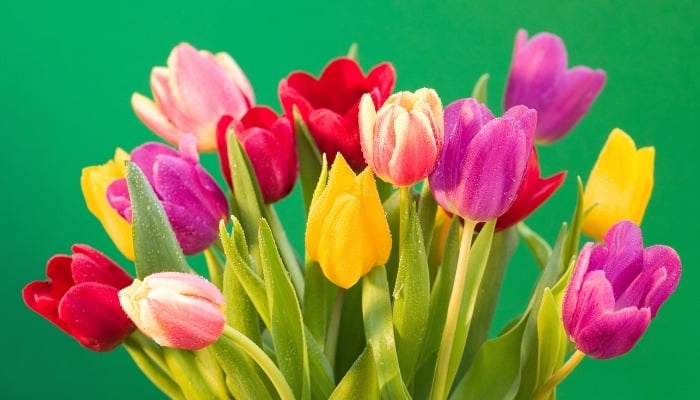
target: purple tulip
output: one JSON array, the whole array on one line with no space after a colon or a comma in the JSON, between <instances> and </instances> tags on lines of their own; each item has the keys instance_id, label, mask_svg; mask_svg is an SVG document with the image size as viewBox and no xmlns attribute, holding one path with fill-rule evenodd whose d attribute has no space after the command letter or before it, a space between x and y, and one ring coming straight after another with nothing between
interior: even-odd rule
<instances>
[{"instance_id":1,"label":"purple tulip","mask_svg":"<svg viewBox=\"0 0 700 400\"><path fill-rule=\"evenodd\" d=\"M179 151L160 143L145 143L132 151L131 159L143 172L163 206L179 244L186 255L199 253L211 245L218 236L218 226L220 219L228 219L229 211L226 197L215 181L198 162L198 154L196 148L196 137L186 134L181 141ZM121 179L113 182L107 189L107 197L111 206L128 221L132 222L132 209L126 179Z\"/></svg>"},{"instance_id":2,"label":"purple tulip","mask_svg":"<svg viewBox=\"0 0 700 400\"><path fill-rule=\"evenodd\" d=\"M506 109L521 104L536 109L538 113L538 122L535 136L537 141L547 143L555 141L566 135L587 112L591 105L602 89L607 76L603 70L593 70L584 66L578 66L568 69L568 58L566 49L560 37L550 33L539 33L528 41L526 31L521 29L516 36L511 67L506 90L504 104Z\"/></svg>"},{"instance_id":3,"label":"purple tulip","mask_svg":"<svg viewBox=\"0 0 700 400\"><path fill-rule=\"evenodd\" d=\"M442 154L435 169L428 178L436 200L446 211L474 221L486 221L499 217L510 207L521 184L532 149L534 132L537 120L536 112L524 106L517 106L510 109L500 118L495 118L488 108L473 99L464 99L453 102L444 109L444 142Z\"/></svg>"},{"instance_id":4,"label":"purple tulip","mask_svg":"<svg viewBox=\"0 0 700 400\"><path fill-rule=\"evenodd\" d=\"M676 289L681 273L681 264L678 254L670 247L659 245L644 248L640 228L630 221L617 222L606 234L604 243L587 243L581 251L563 301L563 320L565 329L579 350L592 357L602 359L614 357L628 352L641 337L661 305Z\"/></svg>"}]
</instances>

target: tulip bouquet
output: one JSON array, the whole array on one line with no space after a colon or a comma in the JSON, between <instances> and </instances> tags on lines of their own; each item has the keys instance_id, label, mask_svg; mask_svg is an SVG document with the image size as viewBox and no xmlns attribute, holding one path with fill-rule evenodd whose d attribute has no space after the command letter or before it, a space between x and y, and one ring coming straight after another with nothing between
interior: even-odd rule
<instances>
[{"instance_id":1,"label":"tulip bouquet","mask_svg":"<svg viewBox=\"0 0 700 400\"><path fill-rule=\"evenodd\" d=\"M644 246L640 225L653 185L654 148L637 149L631 137L617 128L611 133L584 187L580 179L571 221L562 221L558 237L551 245L522 221L561 187L565 172L542 178L536 147L555 143L585 115L605 83L605 72L581 66L569 68L563 40L547 32L529 38L524 30L516 38L502 115L497 116L485 105L487 75L478 80L470 96L444 104L434 89L393 92L396 74L392 64L383 63L363 74L354 53L331 61L317 78L305 72L293 72L278 84L283 115L255 103L252 87L234 60L225 53L212 54L182 43L173 49L166 66L152 69L153 100L135 93L131 102L138 118L168 143L149 142L127 152L118 148L112 161L82 170L81 185L88 209L98 218L120 252L133 263L134 277L97 249L76 243L70 255L54 255L46 265L47 280L29 283L22 292L26 305L93 351L108 351L123 345L144 374L170 399L555 399L557 386L586 355L598 359L617 357L631 350L677 285L681 274L680 258L670 246ZM540 272L526 308L504 327L491 327L501 285L515 248L520 241L530 250ZM292 247L274 205L293 190L298 178L306 215L304 250ZM200 152L216 151L228 191L199 163ZM192 262L201 253L200 269Z\"/></svg>"}]
</instances>

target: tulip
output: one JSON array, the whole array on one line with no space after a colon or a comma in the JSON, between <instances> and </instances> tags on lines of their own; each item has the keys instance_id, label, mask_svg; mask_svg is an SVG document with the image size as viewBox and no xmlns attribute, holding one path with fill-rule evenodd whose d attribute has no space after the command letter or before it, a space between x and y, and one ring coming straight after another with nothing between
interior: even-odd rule
<instances>
[{"instance_id":1,"label":"tulip","mask_svg":"<svg viewBox=\"0 0 700 400\"><path fill-rule=\"evenodd\" d=\"M624 219L632 221L640 226L652 191L655 148L651 147L637 149L631 137L621 130L616 128L610 134L591 172L584 191L584 209L590 209L582 225L583 232L592 237L600 240L608 230L617 222Z\"/></svg>"},{"instance_id":2,"label":"tulip","mask_svg":"<svg viewBox=\"0 0 700 400\"><path fill-rule=\"evenodd\" d=\"M605 359L621 355L629 351L641 337L663 303L676 289L681 273L681 264L678 254L670 247L659 245L644 248L640 228L631 221L620 221L605 234L605 243L587 243L581 250L563 300L563 321L566 332L579 350L595 358Z\"/></svg>"},{"instance_id":3,"label":"tulip","mask_svg":"<svg viewBox=\"0 0 700 400\"><path fill-rule=\"evenodd\" d=\"M133 279L114 262L98 251L86 245L75 244L72 248L73 255L55 255L48 260L46 270L48 280L30 282L22 291L23 300L28 307L52 323L79 342L83 346L94 351L109 351L121 344L135 329L134 325L120 307L117 292L131 283Z\"/></svg>"},{"instance_id":4,"label":"tulip","mask_svg":"<svg viewBox=\"0 0 700 400\"><path fill-rule=\"evenodd\" d=\"M495 229L498 231L506 229L523 220L548 199L563 183L567 173L563 171L547 178L542 178L536 148L533 147L524 177L516 195L514 202L506 212L498 218Z\"/></svg>"},{"instance_id":5,"label":"tulip","mask_svg":"<svg viewBox=\"0 0 700 400\"><path fill-rule=\"evenodd\" d=\"M319 263L324 275L332 282L338 286L346 289L352 286L375 266L386 264L391 250L391 236L386 218L371 170L366 168L356 176L342 155L338 154L329 174L328 181L320 183L310 207L305 240L308 256Z\"/></svg>"},{"instance_id":6,"label":"tulip","mask_svg":"<svg viewBox=\"0 0 700 400\"><path fill-rule=\"evenodd\" d=\"M435 169L429 177L430 186L437 203L449 213L477 222L490 220L501 216L512 204L523 179L532 148L533 136L537 118L536 112L523 106L517 106L510 109L501 118L495 118L488 108L473 99L464 99L453 102L444 109L445 129L445 140L441 156Z\"/></svg>"},{"instance_id":7,"label":"tulip","mask_svg":"<svg viewBox=\"0 0 700 400\"><path fill-rule=\"evenodd\" d=\"M230 187L233 188L229 162L226 135L230 129L234 132L250 160L262 192L263 199L267 203L272 203L281 199L291 192L296 181L298 170L298 160L295 145L294 131L290 122L286 117L279 117L270 109L266 107L253 107L239 121L230 116L223 116L217 127L217 138L219 155L223 174Z\"/></svg>"},{"instance_id":8,"label":"tulip","mask_svg":"<svg viewBox=\"0 0 700 400\"><path fill-rule=\"evenodd\" d=\"M141 331L161 346L172 347L187 350L197 350L215 342L222 334L226 324L224 312L224 297L217 287L202 277L192 274L176 272L160 272L145 277L143 281L137 279L129 286L119 291L119 300L123 309Z\"/></svg>"},{"instance_id":9,"label":"tulip","mask_svg":"<svg viewBox=\"0 0 700 400\"><path fill-rule=\"evenodd\" d=\"M118 148L113 159L102 165L83 168L81 176L81 188L89 211L96 216L112 240L123 255L130 260L134 260L133 238L131 224L122 217L110 204L106 195L107 188L113 182L125 178L125 162L129 159L129 155L123 150Z\"/></svg>"},{"instance_id":10,"label":"tulip","mask_svg":"<svg viewBox=\"0 0 700 400\"><path fill-rule=\"evenodd\" d=\"M371 94L363 95L360 103L359 120L362 150L366 162L378 177L397 186L409 186L418 182L427 177L434 168L441 151L443 143L443 125L442 104L436 92L431 89L424 88L414 92L400 92L390 96L377 113Z\"/></svg>"},{"instance_id":11,"label":"tulip","mask_svg":"<svg viewBox=\"0 0 700 400\"><path fill-rule=\"evenodd\" d=\"M216 125L222 115L231 115L237 118L242 117L255 102L253 93L250 83L235 61L227 53L221 52L214 55L207 51L199 51L187 43L181 43L172 50L167 61L167 67L154 67L151 74L151 87L155 102L138 93L133 94L131 100L132 106L139 119L157 134L170 143L177 145L184 134L191 133L197 137L197 144L200 151L216 151Z\"/></svg>"},{"instance_id":12,"label":"tulip","mask_svg":"<svg viewBox=\"0 0 700 400\"><path fill-rule=\"evenodd\" d=\"M395 70L391 64L383 63L376 66L365 77L356 61L348 58L337 58L326 66L318 80L304 72L294 72L280 82L279 89L280 100L287 116L293 118L293 107L297 107L301 117L307 126L320 151L325 153L331 164L338 152L342 154L352 168L357 171L362 170L366 164L361 150L358 121L359 104L362 94L369 93L376 108L380 107L391 93L396 79Z\"/></svg>"},{"instance_id":13,"label":"tulip","mask_svg":"<svg viewBox=\"0 0 700 400\"><path fill-rule=\"evenodd\" d=\"M161 143L147 143L134 149L131 154L131 159L143 172L158 198L161 202L177 239L185 255L197 254L207 248L217 239L219 221L227 219L229 214L227 199L214 180L198 162L195 139L192 135L185 135L181 141L179 152ZM127 221L132 222L131 202L125 178L111 183L107 189L107 197L111 206Z\"/></svg>"},{"instance_id":14,"label":"tulip","mask_svg":"<svg viewBox=\"0 0 700 400\"><path fill-rule=\"evenodd\" d=\"M548 143L558 140L568 133L588 111L592 103L601 91L606 79L606 73L601 70L593 70L584 66L578 66L568 69L568 58L566 49L560 37L549 33L539 33L528 41L527 31L520 29L516 36L511 67L504 100L505 109L521 104L537 110L538 118L535 138L539 142Z\"/></svg>"}]
</instances>

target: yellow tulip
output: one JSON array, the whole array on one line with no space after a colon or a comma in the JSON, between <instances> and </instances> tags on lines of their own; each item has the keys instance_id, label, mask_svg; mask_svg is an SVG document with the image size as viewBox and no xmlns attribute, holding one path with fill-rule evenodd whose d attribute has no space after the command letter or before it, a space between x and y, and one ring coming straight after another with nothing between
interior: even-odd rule
<instances>
[{"instance_id":1,"label":"yellow tulip","mask_svg":"<svg viewBox=\"0 0 700 400\"><path fill-rule=\"evenodd\" d=\"M93 166L83 168L81 176L81 187L88 209L101 223L112 240L123 255L131 261L134 257L132 225L125 219L110 205L106 196L107 187L113 182L126 176L125 161L129 160L129 154L119 148L115 152L114 160L110 160L103 165Z\"/></svg>"},{"instance_id":2,"label":"yellow tulip","mask_svg":"<svg viewBox=\"0 0 700 400\"><path fill-rule=\"evenodd\" d=\"M342 288L349 288L376 265L382 265L387 262L391 249L391 237L385 214L378 193L373 173L367 168L356 176L341 154L337 154L326 183L323 173L310 207L305 239L308 256L319 263L324 274L330 281Z\"/></svg>"},{"instance_id":3,"label":"yellow tulip","mask_svg":"<svg viewBox=\"0 0 700 400\"><path fill-rule=\"evenodd\" d=\"M584 191L584 209L592 208L583 223L583 232L596 239L602 240L606 232L616 223L622 220L629 220L640 226L652 191L655 148L651 147L637 149L632 138L621 130L616 128L610 134L592 170Z\"/></svg>"}]
</instances>

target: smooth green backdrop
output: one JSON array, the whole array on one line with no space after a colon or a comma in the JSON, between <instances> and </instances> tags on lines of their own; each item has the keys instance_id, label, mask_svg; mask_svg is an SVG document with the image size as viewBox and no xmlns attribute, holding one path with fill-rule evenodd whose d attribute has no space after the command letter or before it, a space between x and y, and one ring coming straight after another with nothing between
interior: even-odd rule
<instances>
[{"instance_id":1,"label":"smooth green backdrop","mask_svg":"<svg viewBox=\"0 0 700 400\"><path fill-rule=\"evenodd\" d=\"M22 305L20 289L31 280L44 278L45 261L53 254L68 252L72 243L88 243L123 262L97 221L86 210L79 186L80 168L107 161L117 145L129 150L145 141L158 139L135 118L128 101L132 92L150 93L148 82L151 67L164 64L171 48L182 40L212 51L226 51L233 55L251 79L259 102L280 109L276 93L277 83L292 70L303 69L316 75L331 58L345 53L351 42L358 42L360 60L365 70L381 61L392 60L398 73L397 90L414 90L423 86L436 88L445 103L469 95L473 83L483 71L491 73L489 104L498 114L516 30L551 31L565 39L572 64L585 64L607 70L608 83L586 119L565 139L540 151L545 173L568 169L568 182L545 207L528 220L550 240L573 207L576 175L586 176L610 129L621 126L641 145L656 145L656 184L643 226L646 242L672 244L681 255L684 268L680 285L631 354L605 361L587 359L560 388L560 399L685 399L697 392L697 332L698 278L697 218L698 74L700 3L692 1L633 1L590 0L585 2L535 1L375 1L371 0L295 2L171 1L121 1L3 2L0 6L0 34L3 54L0 58L0 133L4 150L0 161L2 185L2 312L0 395L3 399L156 399L162 397L134 366L122 348L106 354L91 353ZM497 321L501 325L523 308L537 268L522 247L508 273ZM298 192L279 207L298 246L302 232ZM218 174L217 162L209 155L206 162Z\"/></svg>"}]
</instances>

